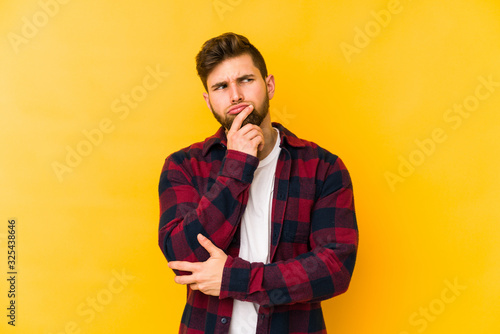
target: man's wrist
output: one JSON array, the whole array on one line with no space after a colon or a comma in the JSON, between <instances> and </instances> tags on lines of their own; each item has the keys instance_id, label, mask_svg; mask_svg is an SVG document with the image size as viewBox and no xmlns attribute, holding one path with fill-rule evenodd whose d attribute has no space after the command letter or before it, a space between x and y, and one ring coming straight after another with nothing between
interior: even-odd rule
<instances>
[{"instance_id":1,"label":"man's wrist","mask_svg":"<svg viewBox=\"0 0 500 334\"><path fill-rule=\"evenodd\" d=\"M219 295L219 299L229 298L229 283L231 267L234 260L233 256L228 255L224 266L223 271L221 282L221 287Z\"/></svg>"},{"instance_id":2,"label":"man's wrist","mask_svg":"<svg viewBox=\"0 0 500 334\"><path fill-rule=\"evenodd\" d=\"M245 183L252 183L254 173L257 167L259 162L258 158L249 154L234 150L228 149L225 157L223 161L222 171L221 169L220 175L236 179L241 181Z\"/></svg>"},{"instance_id":3,"label":"man's wrist","mask_svg":"<svg viewBox=\"0 0 500 334\"><path fill-rule=\"evenodd\" d=\"M219 296L220 299L227 298L231 298L239 300L245 300L248 296L251 273L251 263L239 257L232 257L228 255L223 271L223 274L221 284L221 290Z\"/></svg>"}]
</instances>

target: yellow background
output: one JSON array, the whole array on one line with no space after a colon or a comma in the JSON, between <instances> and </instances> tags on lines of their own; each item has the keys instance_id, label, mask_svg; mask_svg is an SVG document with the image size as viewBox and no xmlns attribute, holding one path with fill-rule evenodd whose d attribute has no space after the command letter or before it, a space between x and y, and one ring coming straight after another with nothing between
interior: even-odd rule
<instances>
[{"instance_id":1,"label":"yellow background","mask_svg":"<svg viewBox=\"0 0 500 334\"><path fill-rule=\"evenodd\" d=\"M52 15L44 14L41 4L55 1L13 0L0 2L0 185L1 333L176 333L185 299L185 287L174 285L173 275L157 245L158 209L157 186L164 158L173 151L213 134L218 126L202 99L203 86L196 75L194 57L205 40L227 31L241 33L259 48L276 80L276 96L271 102L271 116L301 137L314 141L343 158L353 178L361 244L354 274L348 293L322 303L330 333L498 333L500 329L499 171L500 87L481 88L480 77L500 82L500 5L498 1L432 0L370 1L260 1L240 0L200 1L71 1L48 8ZM17 327L7 326L7 221L17 219ZM86 139L82 131L96 129L104 119L109 129L73 169L57 177L53 163L66 164L67 147L74 149ZM139 93L149 70L159 69L163 76L128 115L114 112L112 104L124 94ZM473 103L477 88L483 97L470 114L452 122L445 119L455 104ZM398 175L401 159L411 159L420 163L391 186L386 175ZM424 156L416 141L428 143L434 131L440 128L446 139L429 146ZM376 16L385 10L395 12L377 24ZM348 44L358 51L349 55L341 50ZM116 279L117 274L125 275L124 283ZM448 284L460 285L454 293ZM40 26L29 30L30 21Z\"/></svg>"}]
</instances>

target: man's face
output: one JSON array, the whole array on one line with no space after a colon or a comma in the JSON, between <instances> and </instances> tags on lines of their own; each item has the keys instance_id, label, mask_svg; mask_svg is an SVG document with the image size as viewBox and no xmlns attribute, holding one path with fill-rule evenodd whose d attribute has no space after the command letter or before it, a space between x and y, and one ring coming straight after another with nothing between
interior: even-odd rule
<instances>
[{"instance_id":1,"label":"man's face","mask_svg":"<svg viewBox=\"0 0 500 334\"><path fill-rule=\"evenodd\" d=\"M203 94L207 105L221 125L229 130L236 115L242 111L245 107L251 104L254 108L253 112L243 122L242 126L249 123L254 124L259 126L268 113L269 107L269 100L274 96L274 78L271 74L264 80L258 68L254 66L251 56L246 54L236 57L227 59L214 68L207 78L208 93Z\"/></svg>"}]
</instances>

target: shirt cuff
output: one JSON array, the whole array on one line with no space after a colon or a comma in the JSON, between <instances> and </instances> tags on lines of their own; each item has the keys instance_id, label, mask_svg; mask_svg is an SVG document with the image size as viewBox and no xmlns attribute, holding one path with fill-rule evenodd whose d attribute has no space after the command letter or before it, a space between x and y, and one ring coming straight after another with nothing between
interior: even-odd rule
<instances>
[{"instance_id":1,"label":"shirt cuff","mask_svg":"<svg viewBox=\"0 0 500 334\"><path fill-rule=\"evenodd\" d=\"M254 173L259 163L259 159L256 157L239 151L233 150L228 149L225 157L223 161L223 167L220 173L221 176L229 177L235 179L240 180L245 183L251 183L253 179Z\"/></svg>"},{"instance_id":2,"label":"shirt cuff","mask_svg":"<svg viewBox=\"0 0 500 334\"><path fill-rule=\"evenodd\" d=\"M243 299L247 296L248 292L251 273L251 264L247 261L245 261L238 257L236 258L228 256L223 270L223 274L221 284L221 290L219 296L220 299L228 298Z\"/></svg>"}]
</instances>

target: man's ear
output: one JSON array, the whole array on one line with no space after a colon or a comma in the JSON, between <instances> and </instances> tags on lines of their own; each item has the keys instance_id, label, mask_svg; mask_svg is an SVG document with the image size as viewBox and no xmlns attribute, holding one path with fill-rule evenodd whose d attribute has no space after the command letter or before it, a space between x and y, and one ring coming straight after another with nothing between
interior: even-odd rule
<instances>
[{"instance_id":1,"label":"man's ear","mask_svg":"<svg viewBox=\"0 0 500 334\"><path fill-rule=\"evenodd\" d=\"M266 78L265 83L266 81L266 86L268 93L269 99L272 99L273 95L274 97L275 87L275 80L273 75L271 74L269 74Z\"/></svg>"},{"instance_id":2,"label":"man's ear","mask_svg":"<svg viewBox=\"0 0 500 334\"><path fill-rule=\"evenodd\" d=\"M212 109L210 105L210 102L208 93L204 92L203 95L204 98L208 108L212 111Z\"/></svg>"}]
</instances>

